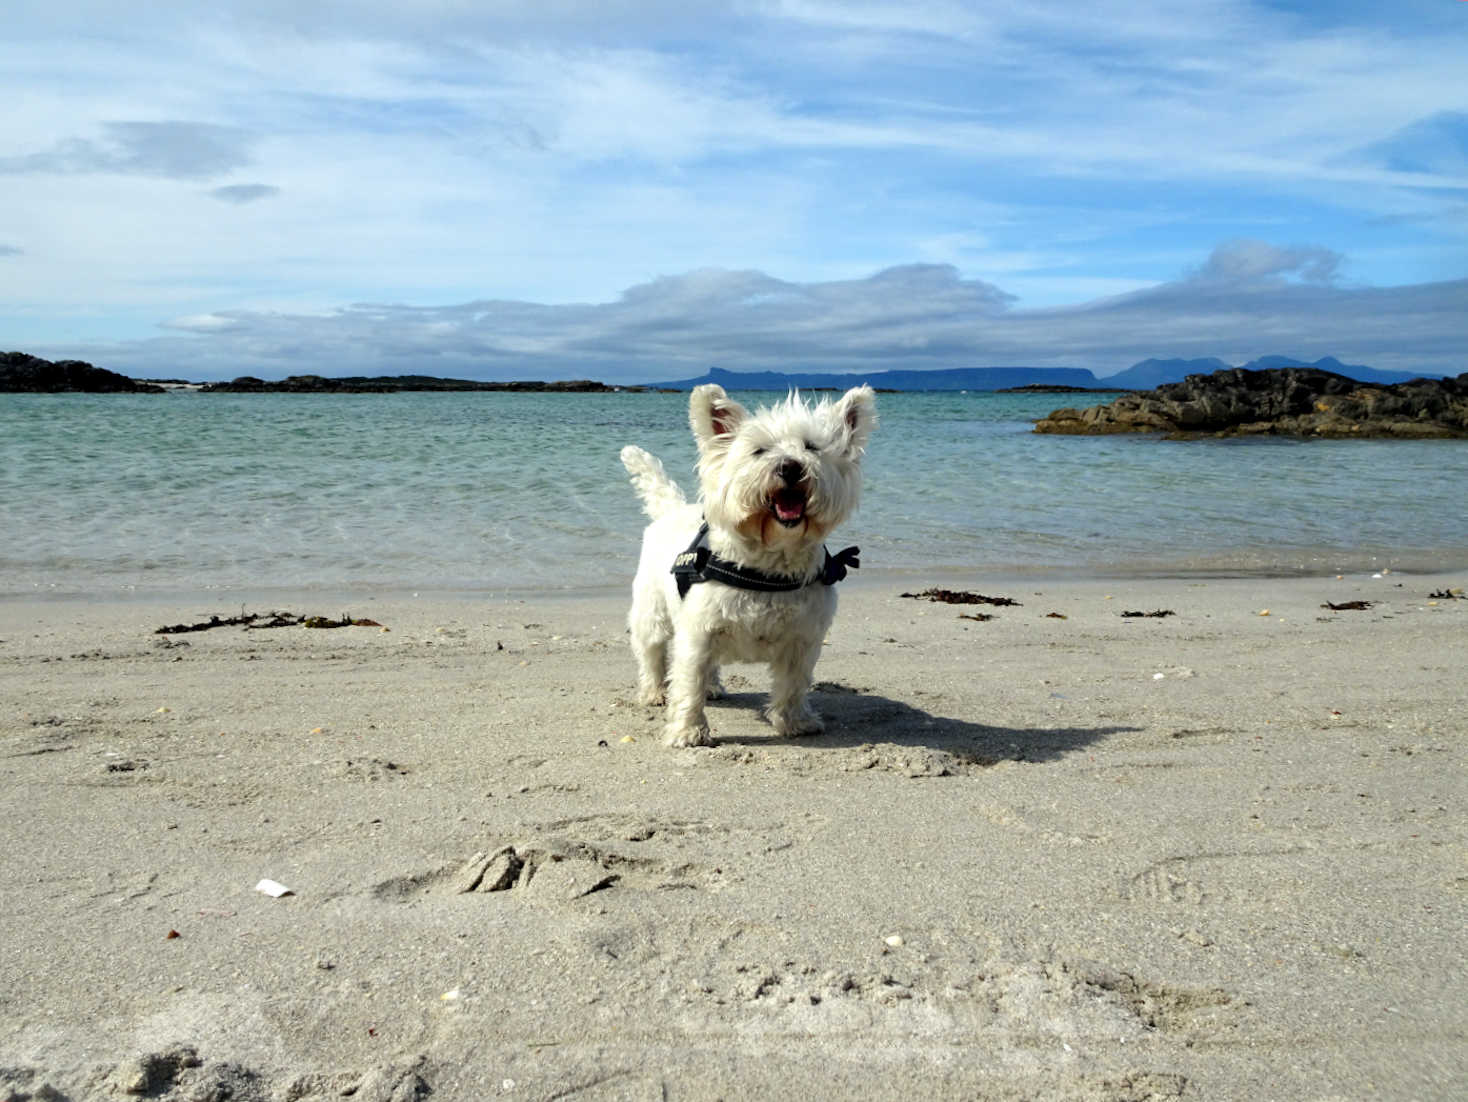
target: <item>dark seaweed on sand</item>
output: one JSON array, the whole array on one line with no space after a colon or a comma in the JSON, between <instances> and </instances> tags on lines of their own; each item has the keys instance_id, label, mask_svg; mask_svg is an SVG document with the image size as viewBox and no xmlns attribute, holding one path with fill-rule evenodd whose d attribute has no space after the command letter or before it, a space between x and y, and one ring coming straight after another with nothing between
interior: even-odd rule
<instances>
[{"instance_id":1,"label":"dark seaweed on sand","mask_svg":"<svg viewBox=\"0 0 1468 1102\"><path fill-rule=\"evenodd\" d=\"M958 591L940 588L930 588L918 593L902 593L900 597L952 604L985 604L1004 607L1018 606L1020 602L1004 597L992 597L966 591Z\"/></svg>"},{"instance_id":2,"label":"dark seaweed on sand","mask_svg":"<svg viewBox=\"0 0 1468 1102\"><path fill-rule=\"evenodd\" d=\"M178 634L203 631L219 627L234 626L250 627L263 614L243 614L224 619L212 614L208 620L189 624L166 625L156 629L155 634Z\"/></svg>"},{"instance_id":3,"label":"dark seaweed on sand","mask_svg":"<svg viewBox=\"0 0 1468 1102\"><path fill-rule=\"evenodd\" d=\"M382 627L377 621L359 618L355 619L345 615L336 620L321 616L300 616L287 612L272 612L268 614L253 613L223 618L212 614L208 620L189 624L166 625L156 629L155 634L176 634L205 631L220 627L239 626L247 630L300 626L311 628L338 628L350 626L367 626Z\"/></svg>"}]
</instances>

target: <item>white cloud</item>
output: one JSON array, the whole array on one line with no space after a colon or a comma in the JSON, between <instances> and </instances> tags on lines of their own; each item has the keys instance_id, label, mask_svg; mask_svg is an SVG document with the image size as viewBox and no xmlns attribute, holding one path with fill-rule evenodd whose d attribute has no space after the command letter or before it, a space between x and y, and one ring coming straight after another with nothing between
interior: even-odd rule
<instances>
[{"instance_id":1,"label":"white cloud","mask_svg":"<svg viewBox=\"0 0 1468 1102\"><path fill-rule=\"evenodd\" d=\"M206 334L239 328L241 323L236 319L216 314L182 316L160 323L163 328L187 332Z\"/></svg>"},{"instance_id":2,"label":"white cloud","mask_svg":"<svg viewBox=\"0 0 1468 1102\"><path fill-rule=\"evenodd\" d=\"M1311 246L1281 247L1260 240L1234 240L1218 246L1199 270L1198 279L1226 282L1253 281L1263 278L1295 276L1308 283L1332 283L1336 278L1344 257L1328 249Z\"/></svg>"},{"instance_id":3,"label":"white cloud","mask_svg":"<svg viewBox=\"0 0 1468 1102\"><path fill-rule=\"evenodd\" d=\"M16 156L0 157L0 174L70 175L95 173L153 176L177 179L205 179L224 174L250 163L248 148L254 136L237 128L189 121L104 121L100 138L67 137L45 149Z\"/></svg>"}]
</instances>

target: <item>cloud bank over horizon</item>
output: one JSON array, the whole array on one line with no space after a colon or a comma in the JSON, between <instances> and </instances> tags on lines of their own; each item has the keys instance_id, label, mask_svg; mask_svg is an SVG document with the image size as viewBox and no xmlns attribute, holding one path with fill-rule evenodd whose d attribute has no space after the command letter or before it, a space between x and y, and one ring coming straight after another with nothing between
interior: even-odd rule
<instances>
[{"instance_id":1,"label":"cloud bank over horizon","mask_svg":"<svg viewBox=\"0 0 1468 1102\"><path fill-rule=\"evenodd\" d=\"M1008 364L1084 366L1104 375L1151 356L1329 355L1399 371L1464 371L1468 233L1468 4L1410 0L1389 6L1226 0L1185 7L1154 0L1101 0L1097 4L724 0L694 7L665 0L554 0L532 7L489 0L288 4L281 0L164 1L124 10L100 0L14 0L0 51L0 90L10 107L0 125L0 345L154 376L381 372L652 381L723 367L850 371Z\"/></svg>"},{"instance_id":2,"label":"cloud bank over horizon","mask_svg":"<svg viewBox=\"0 0 1468 1102\"><path fill-rule=\"evenodd\" d=\"M608 303L550 305L494 299L431 307L361 303L317 315L236 311L177 317L164 324L172 335L105 348L112 365L139 375L155 364L175 364L184 376L208 381L250 374L430 374L491 380L589 378L615 383L657 382L694 376L713 366L742 371L789 370L873 373L885 370L1009 365L1086 367L1103 377L1149 357L1217 357L1237 364L1272 353L1312 360L1343 353L1382 369L1452 374L1464 371L1463 320L1468 314L1468 279L1410 288L1342 288L1322 277L1335 260L1312 249L1275 249L1261 242L1229 242L1183 280L1071 307L1023 311L999 286L963 278L952 265L914 264L883 270L863 279L799 284L754 271L705 269L633 286ZM1410 351L1393 335L1407 326L1414 333Z\"/></svg>"}]
</instances>

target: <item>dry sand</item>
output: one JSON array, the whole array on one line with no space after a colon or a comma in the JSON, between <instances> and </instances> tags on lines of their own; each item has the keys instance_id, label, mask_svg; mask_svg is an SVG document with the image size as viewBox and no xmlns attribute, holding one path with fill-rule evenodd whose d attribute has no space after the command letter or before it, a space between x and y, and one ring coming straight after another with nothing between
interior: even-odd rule
<instances>
[{"instance_id":1,"label":"dry sand","mask_svg":"<svg viewBox=\"0 0 1468 1102\"><path fill-rule=\"evenodd\" d=\"M250 609L370 616L388 627L152 633L159 625L239 612L241 600L0 602L0 773L4 787L0 1098L17 1099L659 1099L668 1098L1449 1099L1468 1093L1465 666L1468 601L1428 598L1468 577L1285 580L943 581L1021 601L982 623L958 617L971 609L901 598L931 580L867 577L846 584L815 696L831 727L823 737L781 740L759 718L765 671L735 666L711 717L718 748L674 751L660 745L658 712L633 703L622 593L569 598L249 598ZM1352 598L1378 602L1364 611L1321 608ZM262 877L291 889L282 899L255 890ZM1172 617L1126 619L1122 610L1176 612Z\"/></svg>"}]
</instances>

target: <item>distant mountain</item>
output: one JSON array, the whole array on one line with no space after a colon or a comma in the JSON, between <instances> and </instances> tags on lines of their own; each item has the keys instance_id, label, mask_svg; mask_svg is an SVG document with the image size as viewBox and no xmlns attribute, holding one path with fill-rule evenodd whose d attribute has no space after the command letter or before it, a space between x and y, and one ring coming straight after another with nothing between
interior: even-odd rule
<instances>
[{"instance_id":1,"label":"distant mountain","mask_svg":"<svg viewBox=\"0 0 1468 1102\"><path fill-rule=\"evenodd\" d=\"M1217 358L1193 359L1158 359L1152 358L1140 362L1118 373L1101 378L1102 384L1120 389L1152 389L1165 383L1180 381L1192 374L1208 374L1232 366Z\"/></svg>"},{"instance_id":2,"label":"distant mountain","mask_svg":"<svg viewBox=\"0 0 1468 1102\"><path fill-rule=\"evenodd\" d=\"M1100 378L1100 385L1122 389L1152 389L1165 383L1180 382L1191 375L1206 375L1232 366L1217 358L1199 359L1148 359L1118 373ZM1425 374L1382 370L1363 365L1347 365L1330 355L1312 363L1285 356L1272 355L1259 358L1241 366L1248 370L1261 370L1290 367L1308 367L1331 372L1362 382L1389 384L1409 381ZM1425 377L1442 378L1441 373L1426 373Z\"/></svg>"},{"instance_id":3,"label":"distant mountain","mask_svg":"<svg viewBox=\"0 0 1468 1102\"><path fill-rule=\"evenodd\" d=\"M1245 369L1256 370L1291 367L1310 367L1339 374L1358 381L1385 384L1392 384L1410 381L1417 378L1443 378L1442 373L1417 373L1382 370L1363 365L1344 364L1334 357L1328 356L1312 363L1282 356L1265 356L1243 365Z\"/></svg>"},{"instance_id":4,"label":"distant mountain","mask_svg":"<svg viewBox=\"0 0 1468 1102\"><path fill-rule=\"evenodd\" d=\"M716 383L729 390L844 389L865 383L879 389L906 391L991 391L1024 386L1072 386L1090 389L1102 389L1092 371L1076 368L991 367L938 370L893 370L860 374L741 372L712 367L703 377L645 384L649 389L688 390L705 383Z\"/></svg>"},{"instance_id":5,"label":"distant mountain","mask_svg":"<svg viewBox=\"0 0 1468 1102\"><path fill-rule=\"evenodd\" d=\"M879 389L902 391L992 391L1040 387L1131 390L1150 390L1166 383L1179 382L1192 375L1208 375L1233 366L1220 359L1213 357L1193 359L1147 359L1115 374L1097 378L1091 371L1078 368L994 367L935 370L896 370L849 374L798 372L738 372L714 367L698 378L644 384L648 389L687 390L705 383L716 383L730 390L844 389L865 382ZM1264 356L1242 366L1251 370L1287 367L1309 367L1331 372L1362 382L1388 384L1409 381L1422 375L1382 370L1363 365L1349 365L1329 356L1312 363L1284 356ZM1441 374L1433 373L1426 377L1441 378Z\"/></svg>"}]
</instances>

